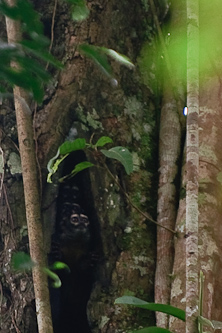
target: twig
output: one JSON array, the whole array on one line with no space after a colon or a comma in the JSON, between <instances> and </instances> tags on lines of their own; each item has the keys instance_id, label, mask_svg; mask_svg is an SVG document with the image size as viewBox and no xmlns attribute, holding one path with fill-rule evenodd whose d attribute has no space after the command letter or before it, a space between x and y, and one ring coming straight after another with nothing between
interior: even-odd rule
<instances>
[{"instance_id":1,"label":"twig","mask_svg":"<svg viewBox=\"0 0 222 333\"><path fill-rule=\"evenodd\" d=\"M125 191L123 188L112 173L109 169L105 162L102 162L103 165L110 176L114 181L120 189L127 199L130 205L138 212L144 217L151 222L162 228L163 228L174 234L177 232L167 227L160 224L154 220L149 215L145 213L136 206L132 201L129 196Z\"/></svg>"},{"instance_id":2,"label":"twig","mask_svg":"<svg viewBox=\"0 0 222 333\"><path fill-rule=\"evenodd\" d=\"M50 54L52 49L54 38L54 34L55 18L56 12L58 1L59 0L55 0L55 1L52 17L51 32L51 40L49 48L49 52ZM49 64L49 62L48 62L45 68L47 71Z\"/></svg>"},{"instance_id":3,"label":"twig","mask_svg":"<svg viewBox=\"0 0 222 333\"><path fill-rule=\"evenodd\" d=\"M2 168L3 172L1 173L0 188L0 199L1 197L3 187L4 175L4 154L2 149L0 146L0 150L2 161Z\"/></svg>"},{"instance_id":4,"label":"twig","mask_svg":"<svg viewBox=\"0 0 222 333\"><path fill-rule=\"evenodd\" d=\"M21 332L18 327L16 323L15 318L14 319L13 314L11 317L13 325L14 325L16 332L17 333L21 333Z\"/></svg>"},{"instance_id":5,"label":"twig","mask_svg":"<svg viewBox=\"0 0 222 333\"><path fill-rule=\"evenodd\" d=\"M36 121L37 107L37 103L35 103L33 118L33 136L35 143L35 152L36 160L38 171L39 178L40 194L40 201L42 198L42 177L41 168L38 157L38 141L35 127Z\"/></svg>"},{"instance_id":6,"label":"twig","mask_svg":"<svg viewBox=\"0 0 222 333\"><path fill-rule=\"evenodd\" d=\"M9 203L6 189L4 184L3 183L3 188L4 196L6 203L7 209L8 209L11 222L11 227L12 225L13 229L15 228L14 223L14 222L11 210Z\"/></svg>"}]
</instances>

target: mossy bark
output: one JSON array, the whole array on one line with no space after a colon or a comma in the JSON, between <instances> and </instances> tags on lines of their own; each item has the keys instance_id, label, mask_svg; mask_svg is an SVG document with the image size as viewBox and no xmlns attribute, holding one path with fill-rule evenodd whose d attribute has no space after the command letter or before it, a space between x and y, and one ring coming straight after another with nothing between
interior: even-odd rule
<instances>
[{"instance_id":1,"label":"mossy bark","mask_svg":"<svg viewBox=\"0 0 222 333\"><path fill-rule=\"evenodd\" d=\"M37 140L37 153L41 168L45 248L49 250L50 236L55 224L56 212L56 199L58 192L58 184L52 185L46 184L46 166L48 161L55 153L72 128L76 128L80 137L85 137L88 141L93 133L95 140L104 134L110 136L116 145L126 146L132 151L137 169L133 175L128 178L118 163L108 163L109 168L136 204L155 218L156 204L156 185L157 147L155 143L157 135L158 101L151 87L146 86L137 65L143 42L152 40L152 19L147 8L143 4L113 1L104 1L89 2L90 14L89 20L78 24L71 21L69 7L66 2L58 4L55 19L53 47L52 52L64 62L65 69L60 72L53 71L54 81L47 89L43 104L37 108L33 121ZM155 227L132 209L123 195L106 173L98 169L90 169L88 181L81 190L91 192L95 214L96 226L101 243L101 257L95 273L95 283L88 304L88 317L93 332L122 332L154 323L154 318L134 309L114 305L115 298L125 294L137 296L153 302L153 292L155 264ZM14 332L17 328L24 332L36 332L34 300L31 279L24 273L15 274L8 270L2 270L3 295L5 310L1 324L1 331ZM9 169L5 175L5 185L15 201L15 211L10 201L8 206L5 198L2 204L5 208L3 219L12 224L8 212L12 211L14 227L7 227L6 235L2 233L2 256L1 265L9 267L10 252L28 248L26 230L23 199L17 194L22 185L20 176L16 178ZM134 72L113 62L114 74L119 86L112 88L110 80L105 77L96 66L77 52L76 48L82 41L112 48L130 57L137 67ZM15 154L16 133L10 141L8 134L12 127L5 123L7 117L13 119L12 114L5 106L1 114L4 124L3 146L6 152L5 163L9 164L10 149ZM50 36L52 15L55 2L36 3L36 8L41 12L46 34ZM152 73L147 77L154 87L156 79ZM154 47L152 43L148 47L154 57ZM15 193L11 193L12 186L10 182L16 187ZM15 231L16 235L14 242L12 236ZM87 156L89 160L93 157Z\"/></svg>"}]
</instances>

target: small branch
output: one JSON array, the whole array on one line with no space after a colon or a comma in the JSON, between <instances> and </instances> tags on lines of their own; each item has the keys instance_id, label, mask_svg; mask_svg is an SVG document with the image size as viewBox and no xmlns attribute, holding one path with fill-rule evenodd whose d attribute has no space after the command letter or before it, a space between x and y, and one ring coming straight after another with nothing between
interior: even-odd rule
<instances>
[{"instance_id":1,"label":"small branch","mask_svg":"<svg viewBox=\"0 0 222 333\"><path fill-rule=\"evenodd\" d=\"M11 210L9 203L6 189L4 183L3 185L3 191L6 204L9 214L11 222L11 226L14 230L14 227L15 229L14 222Z\"/></svg>"},{"instance_id":2,"label":"small branch","mask_svg":"<svg viewBox=\"0 0 222 333\"><path fill-rule=\"evenodd\" d=\"M157 226L169 231L170 232L174 234L176 234L176 231L173 230L160 224L154 220L153 221L152 217L145 213L141 210L134 204L129 196L125 191L118 181L117 181L115 177L112 173L107 166L105 162L102 162L103 165L110 176L114 181L120 189L125 196L131 206L139 213L148 220L153 223L157 225Z\"/></svg>"},{"instance_id":3,"label":"small branch","mask_svg":"<svg viewBox=\"0 0 222 333\"><path fill-rule=\"evenodd\" d=\"M0 146L0 151L2 162L2 168L3 172L1 173L0 188L0 199L1 197L3 187L4 175L4 154L2 149Z\"/></svg>"},{"instance_id":4,"label":"small branch","mask_svg":"<svg viewBox=\"0 0 222 333\"><path fill-rule=\"evenodd\" d=\"M50 54L52 49L54 38L54 32L55 18L57 6L58 0L55 0L55 1L52 17L51 32L51 39L49 48L49 52ZM49 64L49 62L48 62L45 68L47 71Z\"/></svg>"}]
</instances>

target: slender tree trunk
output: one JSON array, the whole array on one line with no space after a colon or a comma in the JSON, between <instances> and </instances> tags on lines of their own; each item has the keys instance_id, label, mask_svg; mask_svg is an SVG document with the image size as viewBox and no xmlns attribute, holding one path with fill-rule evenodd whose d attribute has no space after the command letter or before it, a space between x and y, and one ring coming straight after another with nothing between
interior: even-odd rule
<instances>
[{"instance_id":1,"label":"slender tree trunk","mask_svg":"<svg viewBox=\"0 0 222 333\"><path fill-rule=\"evenodd\" d=\"M35 152L35 147L33 137L33 132L32 115L28 105L29 96L25 91L18 87L14 87L14 96L17 127L21 160L25 198L26 214L28 229L30 252L32 260L37 264L33 269L33 280L34 286L37 317L38 325L40 333L49 333L53 332L52 325L48 286L47 278L46 274L41 270L46 264L46 257L44 252L42 227L39 188L37 166ZM8 39L9 42L18 42L21 38L21 27L19 22L6 18L6 23ZM10 6L15 5L15 1L7 1ZM11 66L17 67L16 63Z\"/></svg>"},{"instance_id":2,"label":"slender tree trunk","mask_svg":"<svg viewBox=\"0 0 222 333\"><path fill-rule=\"evenodd\" d=\"M187 104L188 108L187 125L187 174L186 197L186 333L197 333L198 300L198 275L199 271L198 258L198 185L199 163L199 135L198 131L199 99L199 0L187 0Z\"/></svg>"},{"instance_id":3,"label":"slender tree trunk","mask_svg":"<svg viewBox=\"0 0 222 333\"><path fill-rule=\"evenodd\" d=\"M185 129L185 120L182 114L185 101L185 87L183 82L185 61L185 51L177 64L174 60L177 56L175 50L179 42L183 48L181 41L185 33L183 23L182 12L185 8L185 3L180 1L179 4L174 2L170 25L167 30L169 41L165 42L166 33L161 30L158 20L155 25L159 25L158 32L164 59L164 68L166 68L163 75L163 90L159 137L159 174L158 197L158 204L157 208L158 216L157 221L162 225L174 230L177 216L177 210L179 193L178 189L181 161L181 147ZM174 234L167 231L161 228L157 228L157 256L155 282L155 301L159 303L168 304L170 303L171 286L174 255ZM162 313L156 313L157 326L165 328L169 327L169 316ZM154 7L154 2L150 0L151 8Z\"/></svg>"}]
</instances>

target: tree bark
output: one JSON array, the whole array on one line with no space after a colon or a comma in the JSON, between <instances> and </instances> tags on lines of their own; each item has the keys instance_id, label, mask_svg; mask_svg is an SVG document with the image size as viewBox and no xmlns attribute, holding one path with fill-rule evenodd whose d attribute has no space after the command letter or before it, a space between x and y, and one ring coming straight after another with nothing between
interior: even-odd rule
<instances>
[{"instance_id":1,"label":"tree bark","mask_svg":"<svg viewBox=\"0 0 222 333\"><path fill-rule=\"evenodd\" d=\"M47 275L41 269L47 265L46 256L44 250L40 203L39 184L33 131L33 127L31 110L29 108L29 98L28 93L16 86L13 91L15 97L14 97L16 116L19 145L22 169L25 199L26 214L29 238L30 254L32 259L36 265L33 269L33 281L35 293L35 298L37 318L39 331L40 333L53 332L52 325ZM15 43L21 41L21 27L19 22L16 22L6 17L6 22L8 41L10 43ZM14 6L16 1L8 1L10 6ZM18 67L15 63L11 66Z\"/></svg>"},{"instance_id":2,"label":"tree bark","mask_svg":"<svg viewBox=\"0 0 222 333\"><path fill-rule=\"evenodd\" d=\"M187 168L186 203L186 333L196 333L198 328L197 317L199 313L199 285L198 278L199 274L198 239L199 232L198 227L198 217L199 213L198 206L198 193L199 183L198 179L199 175L199 126L198 122L199 108L199 1L187 1L187 104L188 108L187 123L187 145L186 158Z\"/></svg>"}]
</instances>

